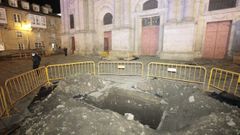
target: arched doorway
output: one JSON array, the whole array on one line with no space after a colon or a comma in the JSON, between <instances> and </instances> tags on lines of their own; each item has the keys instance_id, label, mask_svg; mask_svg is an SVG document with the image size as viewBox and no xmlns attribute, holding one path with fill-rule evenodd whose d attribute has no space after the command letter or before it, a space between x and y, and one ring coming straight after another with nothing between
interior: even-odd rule
<instances>
[{"instance_id":1,"label":"arched doorway","mask_svg":"<svg viewBox=\"0 0 240 135\"><path fill-rule=\"evenodd\" d=\"M159 29L160 21L160 16L152 16L148 17L142 18L142 26L141 43L141 54L144 55L156 55L158 50L159 38L159 33L160 27ZM158 8L158 1L156 0L147 0L143 5L143 11L150 10Z\"/></svg>"},{"instance_id":2,"label":"arched doorway","mask_svg":"<svg viewBox=\"0 0 240 135\"><path fill-rule=\"evenodd\" d=\"M109 52L112 48L112 32L110 31L105 31L104 34L104 50L105 52ZM104 15L103 22L104 26L109 25L113 24L112 23L113 17L111 13L107 13Z\"/></svg>"},{"instance_id":3,"label":"arched doorway","mask_svg":"<svg viewBox=\"0 0 240 135\"><path fill-rule=\"evenodd\" d=\"M109 52L111 50L112 40L112 32L110 31L106 31L108 32L104 32L104 50L105 52Z\"/></svg>"}]
</instances>

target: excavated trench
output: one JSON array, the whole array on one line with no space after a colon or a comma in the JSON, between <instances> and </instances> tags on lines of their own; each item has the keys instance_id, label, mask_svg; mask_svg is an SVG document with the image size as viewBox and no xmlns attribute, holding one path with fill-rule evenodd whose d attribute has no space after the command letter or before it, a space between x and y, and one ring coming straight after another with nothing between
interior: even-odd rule
<instances>
[{"instance_id":1,"label":"excavated trench","mask_svg":"<svg viewBox=\"0 0 240 135\"><path fill-rule=\"evenodd\" d=\"M95 94L94 93L87 95L79 95L73 96L73 99L77 100L81 99L80 100L92 105L98 108L103 109L112 110L110 111L116 112L126 117L126 114L132 114L134 118L132 119L138 121L144 125L149 127L153 129L155 129L159 128L159 125L161 121L163 112L163 108L160 103L158 97L153 95L147 95L147 97L144 93L116 88L111 88L108 92L97 97L93 96ZM57 86L53 86L55 87L48 87L50 88L42 87L37 96L33 99L32 103L28 107L31 112L33 112L32 107L33 106L35 106L35 101L41 101L45 99Z\"/></svg>"},{"instance_id":2,"label":"excavated trench","mask_svg":"<svg viewBox=\"0 0 240 135\"><path fill-rule=\"evenodd\" d=\"M155 98L150 96L148 97L147 97L138 92L134 92L125 90L117 89L118 88L110 90L107 96L99 97L99 99L96 99L90 96L85 98L84 101L97 107L103 109L107 109L118 113L124 116L125 116L130 113L130 114L134 115L134 120L138 121L144 125L148 126L153 129L157 129L161 120L162 114L163 114L162 107L158 101L152 99Z\"/></svg>"},{"instance_id":3,"label":"excavated trench","mask_svg":"<svg viewBox=\"0 0 240 135\"><path fill-rule=\"evenodd\" d=\"M105 119L107 124L112 123L111 118L108 114L109 111L113 117L115 112L123 116L124 117L120 117L121 124L125 124L129 126L135 122L135 128L141 123L146 128L152 130L157 133L180 133L184 134L187 132L191 133L200 132L195 130L195 127L203 127L203 132L207 122L209 127L205 128L215 129L219 125L221 126L230 123L230 125L238 125L237 117L238 108L233 107L222 103L212 98L201 93L198 88L192 85L181 83L175 83L163 80L153 80L145 82L145 80L136 85L136 80L132 82L125 80L126 78L118 80L121 82L116 82L111 79L106 80L90 76L85 76L77 78L71 78L61 81L56 87L48 88L42 88L28 109L32 112L36 112L35 108L42 108L42 111L36 114L40 114L39 119L36 117L36 121L30 124L22 128L23 132L30 127L39 128L39 123L43 125L54 125L51 123L69 123L68 129L75 128L76 133L81 126L81 134L90 130L84 128L93 126L90 124L92 123L101 130L101 124L104 124L103 119ZM73 122L68 120L72 118L74 120L83 121L83 125L70 124ZM237 130L233 130L230 128L226 128L226 132L233 133L239 132ZM59 122L59 119L54 119L55 115L66 119ZM209 133L214 135L219 133L220 131L211 130ZM41 128L41 131L46 131L52 128ZM226 116L226 120L222 120L223 116L218 115L222 115ZM91 109L83 110L89 105ZM228 117L234 117L233 122ZM118 125L115 129L122 128L122 127ZM72 110L79 110L73 114ZM216 123L218 125L212 125L208 123ZM53 117L51 121L47 120L52 117ZM60 132L53 130L57 133L61 133ZM100 113L102 117L98 117ZM89 117L89 121L85 120ZM92 107L97 109L92 110ZM99 132L106 132L104 131L96 131ZM237 126L233 127L237 129ZM66 125L62 126L65 128Z\"/></svg>"}]
</instances>

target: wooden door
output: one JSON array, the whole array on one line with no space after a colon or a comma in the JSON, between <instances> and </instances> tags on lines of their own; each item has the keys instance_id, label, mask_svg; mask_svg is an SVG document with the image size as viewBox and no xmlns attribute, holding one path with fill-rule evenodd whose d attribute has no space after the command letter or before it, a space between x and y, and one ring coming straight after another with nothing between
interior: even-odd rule
<instances>
[{"instance_id":1,"label":"wooden door","mask_svg":"<svg viewBox=\"0 0 240 135\"><path fill-rule=\"evenodd\" d=\"M75 48L75 37L72 37L71 39L72 45L71 50L72 48L72 54L74 54Z\"/></svg>"},{"instance_id":2,"label":"wooden door","mask_svg":"<svg viewBox=\"0 0 240 135\"><path fill-rule=\"evenodd\" d=\"M108 52L109 50L109 38L104 38L104 51Z\"/></svg>"},{"instance_id":3,"label":"wooden door","mask_svg":"<svg viewBox=\"0 0 240 135\"><path fill-rule=\"evenodd\" d=\"M112 38L112 34L110 30L109 32L104 32L104 51L109 52L111 49Z\"/></svg>"},{"instance_id":4,"label":"wooden door","mask_svg":"<svg viewBox=\"0 0 240 135\"><path fill-rule=\"evenodd\" d=\"M227 52L229 37L230 30L231 26L231 21L226 21L222 22L218 22L208 23L207 25L205 43L204 47L203 56L204 58L215 59L223 59L225 56Z\"/></svg>"},{"instance_id":5,"label":"wooden door","mask_svg":"<svg viewBox=\"0 0 240 135\"><path fill-rule=\"evenodd\" d=\"M159 22L160 20L159 16L155 16L157 17L144 18L143 21L142 33L141 46L141 54L144 55L148 55L153 56L157 54L159 41Z\"/></svg>"},{"instance_id":6,"label":"wooden door","mask_svg":"<svg viewBox=\"0 0 240 135\"><path fill-rule=\"evenodd\" d=\"M158 43L159 37L158 39L159 33L159 27L157 26L149 26L147 27L143 27L142 36L142 55L156 55L157 53L158 47Z\"/></svg>"}]
</instances>

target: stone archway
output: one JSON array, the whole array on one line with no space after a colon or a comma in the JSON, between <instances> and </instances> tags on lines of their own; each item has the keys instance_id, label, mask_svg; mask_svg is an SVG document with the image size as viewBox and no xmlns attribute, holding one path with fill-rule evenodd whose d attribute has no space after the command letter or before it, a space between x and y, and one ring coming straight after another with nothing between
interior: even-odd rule
<instances>
[{"instance_id":1,"label":"stone archway","mask_svg":"<svg viewBox=\"0 0 240 135\"><path fill-rule=\"evenodd\" d=\"M143 8L143 4L147 2L148 1L150 0L138 0L138 1L135 7L135 12L141 12ZM160 9L169 7L168 6L168 0L156 0L158 3L158 8Z\"/></svg>"},{"instance_id":2,"label":"stone archway","mask_svg":"<svg viewBox=\"0 0 240 135\"><path fill-rule=\"evenodd\" d=\"M106 14L111 14L113 18L112 23L114 23L114 16L113 11L114 11L113 7L109 4L104 4L106 5L101 5L101 7L97 10L96 23L97 26L96 27L97 38L99 46L99 50L104 51L111 51L112 47L111 46L112 40L111 36L111 32L113 28L113 24L110 24L104 25L104 18Z\"/></svg>"}]
</instances>

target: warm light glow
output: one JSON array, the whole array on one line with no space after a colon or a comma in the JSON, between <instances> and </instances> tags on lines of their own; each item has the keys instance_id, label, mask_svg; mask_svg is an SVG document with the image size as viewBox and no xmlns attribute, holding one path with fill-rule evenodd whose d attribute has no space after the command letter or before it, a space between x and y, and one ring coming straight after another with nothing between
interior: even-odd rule
<instances>
[{"instance_id":1,"label":"warm light glow","mask_svg":"<svg viewBox=\"0 0 240 135\"><path fill-rule=\"evenodd\" d=\"M22 23L21 30L31 31L32 29L31 24L29 23Z\"/></svg>"}]
</instances>

